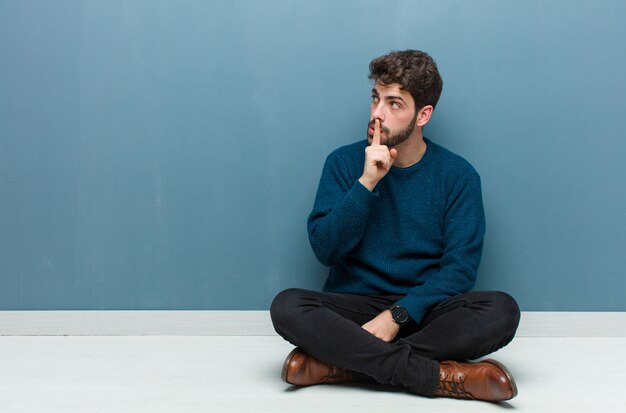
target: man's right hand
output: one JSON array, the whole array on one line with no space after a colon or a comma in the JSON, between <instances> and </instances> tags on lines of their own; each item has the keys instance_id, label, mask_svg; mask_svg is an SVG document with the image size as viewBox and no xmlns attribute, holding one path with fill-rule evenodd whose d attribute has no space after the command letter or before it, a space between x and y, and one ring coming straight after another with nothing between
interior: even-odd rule
<instances>
[{"instance_id":1,"label":"man's right hand","mask_svg":"<svg viewBox=\"0 0 626 413\"><path fill-rule=\"evenodd\" d=\"M373 191L378 182L387 174L394 162L397 156L397 149L390 149L385 145L381 145L380 130L380 120L375 118L374 131L372 142L365 150L365 161L363 173L359 180L359 182L371 191Z\"/></svg>"}]
</instances>

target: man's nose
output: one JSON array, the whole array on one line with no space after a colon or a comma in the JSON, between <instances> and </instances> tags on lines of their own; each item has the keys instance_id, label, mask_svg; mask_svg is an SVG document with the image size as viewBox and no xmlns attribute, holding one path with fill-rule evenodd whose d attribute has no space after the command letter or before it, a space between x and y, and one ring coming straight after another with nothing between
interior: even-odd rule
<instances>
[{"instance_id":1,"label":"man's nose","mask_svg":"<svg viewBox=\"0 0 626 413\"><path fill-rule=\"evenodd\" d=\"M384 121L384 112L382 102L381 103L377 105L372 107L372 120L379 119L381 123Z\"/></svg>"}]
</instances>

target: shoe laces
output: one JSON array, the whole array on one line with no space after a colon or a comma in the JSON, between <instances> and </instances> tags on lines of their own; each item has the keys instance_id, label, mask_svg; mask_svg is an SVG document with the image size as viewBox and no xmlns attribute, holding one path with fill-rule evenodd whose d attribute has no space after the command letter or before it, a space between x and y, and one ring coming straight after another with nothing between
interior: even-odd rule
<instances>
[{"instance_id":1,"label":"shoe laces","mask_svg":"<svg viewBox=\"0 0 626 413\"><path fill-rule=\"evenodd\" d=\"M339 381L346 381L351 379L351 375L350 371L337 367L333 366L329 366L328 374L322 377L322 381L331 383Z\"/></svg>"},{"instance_id":2,"label":"shoe laces","mask_svg":"<svg viewBox=\"0 0 626 413\"><path fill-rule=\"evenodd\" d=\"M473 397L465 388L464 384L467 378L465 377L458 377L453 374L446 374L443 379L440 380L438 390L448 396L457 396L468 397L473 399Z\"/></svg>"}]
</instances>

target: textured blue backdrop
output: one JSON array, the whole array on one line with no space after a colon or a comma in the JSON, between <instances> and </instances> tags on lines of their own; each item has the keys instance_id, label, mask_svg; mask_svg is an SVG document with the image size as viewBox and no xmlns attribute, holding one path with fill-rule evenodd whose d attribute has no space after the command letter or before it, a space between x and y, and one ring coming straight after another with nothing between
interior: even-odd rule
<instances>
[{"instance_id":1,"label":"textured blue backdrop","mask_svg":"<svg viewBox=\"0 0 626 413\"><path fill-rule=\"evenodd\" d=\"M626 145L624 124L626 87L626 3L622 1L333 1L184 1L166 0L60 1L0 0L0 309L267 309L275 292L290 286L320 288L327 270L316 262L308 244L305 226L325 156L335 147L363 138L368 115L370 89L366 68L371 58L394 49L418 48L433 54L444 79L444 94L425 135L469 159L482 175L488 229L478 288L512 292L524 310L626 310Z\"/></svg>"}]
</instances>

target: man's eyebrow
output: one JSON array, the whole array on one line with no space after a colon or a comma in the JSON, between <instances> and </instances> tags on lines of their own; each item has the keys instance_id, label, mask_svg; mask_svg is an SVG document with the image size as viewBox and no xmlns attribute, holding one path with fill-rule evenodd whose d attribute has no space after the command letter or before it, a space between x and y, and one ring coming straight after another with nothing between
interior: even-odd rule
<instances>
[{"instance_id":1,"label":"man's eyebrow","mask_svg":"<svg viewBox=\"0 0 626 413\"><path fill-rule=\"evenodd\" d=\"M384 99L388 101L393 100L397 100L401 101L401 102L406 104L406 101L399 95L389 95L384 98Z\"/></svg>"},{"instance_id":2,"label":"man's eyebrow","mask_svg":"<svg viewBox=\"0 0 626 413\"><path fill-rule=\"evenodd\" d=\"M396 99L406 103L406 101L399 95L389 95L385 97L385 100L392 100ZM380 96L379 95L378 91L374 88L372 90L372 94L376 96Z\"/></svg>"}]
</instances>

